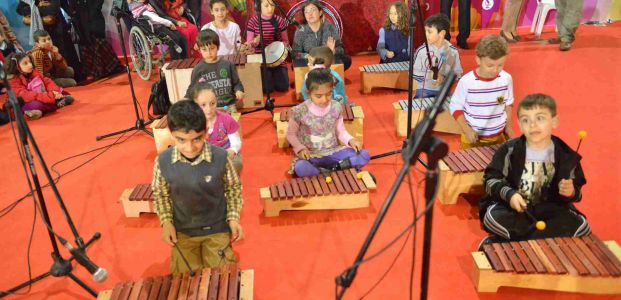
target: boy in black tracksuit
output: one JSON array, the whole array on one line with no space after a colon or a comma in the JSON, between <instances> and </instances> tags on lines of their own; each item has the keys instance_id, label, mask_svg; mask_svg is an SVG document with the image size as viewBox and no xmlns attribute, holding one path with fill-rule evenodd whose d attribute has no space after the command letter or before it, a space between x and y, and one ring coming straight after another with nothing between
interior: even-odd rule
<instances>
[{"instance_id":1,"label":"boy in black tracksuit","mask_svg":"<svg viewBox=\"0 0 621 300\"><path fill-rule=\"evenodd\" d=\"M582 199L581 188L586 182L580 163L581 156L559 138L551 134L553 128L557 128L556 104L550 96L539 94L533 94L524 98L517 108L519 126L523 135L504 144L498 149L489 165L485 170L484 183L486 194L480 201L480 218L483 228L492 235L481 243L522 240L553 237L590 235L590 228L584 216L572 205ZM546 225L545 230L536 230L534 221L523 211L528 210L536 219L544 221Z\"/></svg>"}]
</instances>

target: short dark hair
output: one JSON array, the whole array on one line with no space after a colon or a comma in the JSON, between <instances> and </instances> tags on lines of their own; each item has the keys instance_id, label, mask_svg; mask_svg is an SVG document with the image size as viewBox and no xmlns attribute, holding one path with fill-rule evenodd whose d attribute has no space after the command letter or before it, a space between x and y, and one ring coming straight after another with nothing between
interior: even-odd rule
<instances>
[{"instance_id":1,"label":"short dark hair","mask_svg":"<svg viewBox=\"0 0 621 300\"><path fill-rule=\"evenodd\" d=\"M229 7L228 2L229 1L223 0L211 0L209 3L210 10L211 9L213 9L213 7L216 3L220 3L224 4L227 9Z\"/></svg>"},{"instance_id":2,"label":"short dark hair","mask_svg":"<svg viewBox=\"0 0 621 300\"><path fill-rule=\"evenodd\" d=\"M189 100L182 100L173 104L168 111L168 127L171 132L177 131L181 131L186 133L191 131L200 132L206 130L206 118L203 111L198 104Z\"/></svg>"},{"instance_id":3,"label":"short dark hair","mask_svg":"<svg viewBox=\"0 0 621 300\"><path fill-rule=\"evenodd\" d=\"M436 28L439 34L443 29L447 34L449 31L450 25L450 21L448 17L444 14L440 13L438 13L427 18L424 23L424 26Z\"/></svg>"},{"instance_id":4,"label":"short dark hair","mask_svg":"<svg viewBox=\"0 0 621 300\"><path fill-rule=\"evenodd\" d=\"M536 107L542 107L548 109L553 118L557 115L557 110L555 100L551 96L539 93L531 94L526 96L519 104L517 109L518 117L521 110L527 110L532 109Z\"/></svg>"},{"instance_id":5,"label":"short dark hair","mask_svg":"<svg viewBox=\"0 0 621 300\"><path fill-rule=\"evenodd\" d=\"M191 98L192 100L196 100L196 99L201 92L206 91L210 91L216 94L215 89L213 85L207 82L202 81L198 81L193 87L191 93Z\"/></svg>"},{"instance_id":6,"label":"short dark hair","mask_svg":"<svg viewBox=\"0 0 621 300\"><path fill-rule=\"evenodd\" d=\"M8 79L12 78L12 77L20 75L21 73L19 66L19 62L26 57L30 57L27 53L13 53L6 57L4 66L6 77L7 75Z\"/></svg>"},{"instance_id":7,"label":"short dark hair","mask_svg":"<svg viewBox=\"0 0 621 300\"><path fill-rule=\"evenodd\" d=\"M219 49L220 43L219 37L216 32L210 29L205 29L200 31L199 32L196 39L196 43L198 47L208 46L209 45L216 45Z\"/></svg>"},{"instance_id":8,"label":"short dark hair","mask_svg":"<svg viewBox=\"0 0 621 300\"><path fill-rule=\"evenodd\" d=\"M326 68L328 68L333 64L334 60L334 54L330 48L326 46L321 46L313 48L309 51L309 55L313 57L315 60L314 62L317 66L317 64L321 64L325 65Z\"/></svg>"},{"instance_id":9,"label":"short dark hair","mask_svg":"<svg viewBox=\"0 0 621 300\"><path fill-rule=\"evenodd\" d=\"M310 92L318 88L318 86L328 83L334 86L335 82L334 77L333 77L329 68L317 68L319 69L314 69L309 72L306 81L306 89Z\"/></svg>"},{"instance_id":10,"label":"short dark hair","mask_svg":"<svg viewBox=\"0 0 621 300\"><path fill-rule=\"evenodd\" d=\"M480 58L488 57L493 60L497 60L507 55L508 55L509 49L507 43L504 39L497 35L487 35L480 39L476 46L476 55Z\"/></svg>"},{"instance_id":11,"label":"short dark hair","mask_svg":"<svg viewBox=\"0 0 621 300\"><path fill-rule=\"evenodd\" d=\"M45 30L40 29L33 32L33 40L38 43L39 42L39 38L48 37L49 35L49 33Z\"/></svg>"}]
</instances>

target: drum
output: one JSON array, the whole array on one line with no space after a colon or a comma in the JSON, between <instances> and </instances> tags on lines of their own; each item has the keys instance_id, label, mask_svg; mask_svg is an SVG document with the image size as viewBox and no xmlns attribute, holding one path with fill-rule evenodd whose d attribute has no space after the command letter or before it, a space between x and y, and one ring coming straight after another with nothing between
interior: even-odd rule
<instances>
[{"instance_id":1,"label":"drum","mask_svg":"<svg viewBox=\"0 0 621 300\"><path fill-rule=\"evenodd\" d=\"M288 50L284 43L280 41L273 42L265 48L266 64L269 67L273 68L278 67L284 62L288 55ZM248 62L255 62L262 63L262 58L261 53L248 56Z\"/></svg>"}]
</instances>

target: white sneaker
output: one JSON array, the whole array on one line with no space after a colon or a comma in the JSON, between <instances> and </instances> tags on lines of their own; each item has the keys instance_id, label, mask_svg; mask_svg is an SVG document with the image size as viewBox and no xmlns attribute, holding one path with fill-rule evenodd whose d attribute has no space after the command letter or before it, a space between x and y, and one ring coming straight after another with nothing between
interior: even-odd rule
<instances>
[{"instance_id":1,"label":"white sneaker","mask_svg":"<svg viewBox=\"0 0 621 300\"><path fill-rule=\"evenodd\" d=\"M42 111L38 110L28 110L30 111L25 111L24 113L29 119L33 120L41 118L43 114Z\"/></svg>"}]
</instances>

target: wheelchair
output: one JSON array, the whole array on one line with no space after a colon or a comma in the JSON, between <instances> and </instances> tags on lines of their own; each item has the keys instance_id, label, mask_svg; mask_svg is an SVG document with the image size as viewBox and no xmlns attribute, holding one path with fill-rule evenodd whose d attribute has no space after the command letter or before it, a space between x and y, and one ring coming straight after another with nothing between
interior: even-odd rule
<instances>
[{"instance_id":1,"label":"wheelchair","mask_svg":"<svg viewBox=\"0 0 621 300\"><path fill-rule=\"evenodd\" d=\"M153 24L148 18L144 17L134 18L126 5L123 7L125 12L122 17L128 29L130 27L128 40L129 48L129 53L135 70L140 78L146 81L150 80L154 64L161 69L165 63L165 58L170 51L176 51L180 52L179 47L168 35L157 30L159 25ZM196 21L190 12L186 7L184 15L190 22L196 24ZM156 48L160 56L155 58L153 54Z\"/></svg>"}]
</instances>

